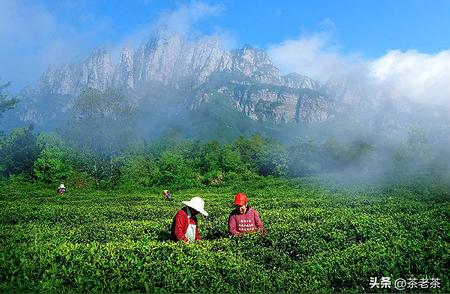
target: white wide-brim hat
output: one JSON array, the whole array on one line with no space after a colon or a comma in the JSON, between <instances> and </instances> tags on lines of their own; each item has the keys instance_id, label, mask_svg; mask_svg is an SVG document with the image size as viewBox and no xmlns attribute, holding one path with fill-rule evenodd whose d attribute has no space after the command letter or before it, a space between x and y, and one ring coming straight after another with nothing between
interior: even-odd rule
<instances>
[{"instance_id":1,"label":"white wide-brim hat","mask_svg":"<svg viewBox=\"0 0 450 294\"><path fill-rule=\"evenodd\" d=\"M61 188L65 188L64 184L62 184L58 187Z\"/></svg>"},{"instance_id":2,"label":"white wide-brim hat","mask_svg":"<svg viewBox=\"0 0 450 294\"><path fill-rule=\"evenodd\" d=\"M190 207L196 210L205 216L208 216L208 214L204 209L204 201L202 198L198 197L194 197L189 201L183 201L182 203L189 207Z\"/></svg>"}]
</instances>

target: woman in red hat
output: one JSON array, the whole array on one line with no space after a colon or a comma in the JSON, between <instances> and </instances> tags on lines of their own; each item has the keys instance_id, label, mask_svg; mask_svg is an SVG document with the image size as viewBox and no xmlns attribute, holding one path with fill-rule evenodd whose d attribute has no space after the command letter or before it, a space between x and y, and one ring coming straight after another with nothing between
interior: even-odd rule
<instances>
[{"instance_id":1,"label":"woman in red hat","mask_svg":"<svg viewBox=\"0 0 450 294\"><path fill-rule=\"evenodd\" d=\"M235 236L251 232L262 232L263 234L267 233L265 229L258 212L253 208L248 205L248 200L246 194L242 193L235 194L234 204L235 208L231 213L229 217L228 226L229 233L233 236Z\"/></svg>"}]
</instances>

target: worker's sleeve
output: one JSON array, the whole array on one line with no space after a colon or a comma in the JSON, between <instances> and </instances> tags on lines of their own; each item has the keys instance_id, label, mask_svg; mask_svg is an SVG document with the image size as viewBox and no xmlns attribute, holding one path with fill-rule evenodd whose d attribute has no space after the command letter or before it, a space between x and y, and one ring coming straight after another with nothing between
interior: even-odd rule
<instances>
[{"instance_id":1,"label":"worker's sleeve","mask_svg":"<svg viewBox=\"0 0 450 294\"><path fill-rule=\"evenodd\" d=\"M175 237L180 241L188 242L188 240L185 235L186 233L187 223L187 218L182 211L179 211L175 217L175 221L174 232Z\"/></svg>"},{"instance_id":2,"label":"worker's sleeve","mask_svg":"<svg viewBox=\"0 0 450 294\"><path fill-rule=\"evenodd\" d=\"M264 229L264 226L258 212L256 210L254 213L255 222L255 226L256 224L257 229Z\"/></svg>"},{"instance_id":3,"label":"worker's sleeve","mask_svg":"<svg viewBox=\"0 0 450 294\"><path fill-rule=\"evenodd\" d=\"M228 223L228 229L229 233L233 236L235 236L239 234L236 227L237 227L236 218L232 215L230 215Z\"/></svg>"},{"instance_id":4,"label":"worker's sleeve","mask_svg":"<svg viewBox=\"0 0 450 294\"><path fill-rule=\"evenodd\" d=\"M196 230L195 234L196 232L195 240L200 240L201 239L198 228L198 223L196 226Z\"/></svg>"}]
</instances>

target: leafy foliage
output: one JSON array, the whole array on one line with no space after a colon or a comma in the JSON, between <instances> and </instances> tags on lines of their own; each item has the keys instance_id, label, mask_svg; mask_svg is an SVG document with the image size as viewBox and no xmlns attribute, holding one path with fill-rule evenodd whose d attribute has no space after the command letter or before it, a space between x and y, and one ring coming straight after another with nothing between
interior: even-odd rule
<instances>
[{"instance_id":1,"label":"leafy foliage","mask_svg":"<svg viewBox=\"0 0 450 294\"><path fill-rule=\"evenodd\" d=\"M427 145L427 137L423 129L415 127L409 129L407 139L400 145L395 154L395 159L397 163L399 168L420 168L427 164L432 158L431 146Z\"/></svg>"},{"instance_id":2,"label":"leafy foliage","mask_svg":"<svg viewBox=\"0 0 450 294\"><path fill-rule=\"evenodd\" d=\"M43 150L39 156L34 163L34 175L37 180L47 183L55 183L63 181L70 177L72 170L70 164L67 164L67 154L62 150L54 147L50 147Z\"/></svg>"},{"instance_id":3,"label":"leafy foliage","mask_svg":"<svg viewBox=\"0 0 450 294\"><path fill-rule=\"evenodd\" d=\"M58 135L51 133L41 133L37 138L37 144L41 151L38 158L34 161L34 176L36 179L45 183L50 183L54 184L66 181L72 174L72 159L71 155L73 152Z\"/></svg>"},{"instance_id":4,"label":"leafy foliage","mask_svg":"<svg viewBox=\"0 0 450 294\"><path fill-rule=\"evenodd\" d=\"M111 90L105 92L101 92L93 89L89 89L82 93L77 99L74 104L72 118L68 123L62 134L68 140L79 146L88 148L98 154L115 154L130 142L132 134L132 120L134 108L129 100L125 96L118 92Z\"/></svg>"},{"instance_id":5,"label":"leafy foliage","mask_svg":"<svg viewBox=\"0 0 450 294\"><path fill-rule=\"evenodd\" d=\"M7 94L3 93L4 89L8 88L10 84L9 82L5 84L0 84L0 118L2 114L2 113L15 107L15 106L19 101L16 97L12 98L9 98Z\"/></svg>"},{"instance_id":6,"label":"leafy foliage","mask_svg":"<svg viewBox=\"0 0 450 294\"><path fill-rule=\"evenodd\" d=\"M241 187L197 189L174 192L174 202L163 201L159 192L144 190L134 193L71 190L63 196L56 196L53 190L26 183L4 183L0 191L0 249L0 291L5 292L164 292L315 292L330 291L369 292L369 277L414 278L440 278L441 286L434 291L447 293L450 289L448 274L448 246L450 186L443 185L441 179L414 179L404 183L395 180L392 185L343 187L331 185L325 188L311 182L289 181L267 177L241 183ZM202 242L187 244L168 242L170 222L183 201L193 196L200 195L205 199L210 218L198 220ZM252 204L260 213L269 234L264 239L254 234L235 239L227 236L226 227L232 196L236 191L246 191Z\"/></svg>"},{"instance_id":7,"label":"leafy foliage","mask_svg":"<svg viewBox=\"0 0 450 294\"><path fill-rule=\"evenodd\" d=\"M40 152L40 149L36 142L36 137L33 132L33 127L29 126L28 128L19 128L15 129L1 141L0 150L0 171L3 176L9 176L13 174L17 174L22 173L31 178L33 171L33 165Z\"/></svg>"},{"instance_id":8,"label":"leafy foliage","mask_svg":"<svg viewBox=\"0 0 450 294\"><path fill-rule=\"evenodd\" d=\"M158 165L157 165L156 161L143 155L139 154L140 155L131 155L128 157L119 158L117 161L122 165L120 168L120 173L122 184L135 186L136 187L148 187L158 185L158 181L161 177L161 172Z\"/></svg>"}]
</instances>

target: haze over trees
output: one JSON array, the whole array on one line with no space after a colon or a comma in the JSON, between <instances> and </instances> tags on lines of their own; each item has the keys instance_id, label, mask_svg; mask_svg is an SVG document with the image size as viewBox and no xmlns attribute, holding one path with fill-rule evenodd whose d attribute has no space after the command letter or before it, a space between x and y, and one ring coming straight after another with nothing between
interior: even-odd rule
<instances>
[{"instance_id":1,"label":"haze over trees","mask_svg":"<svg viewBox=\"0 0 450 294\"><path fill-rule=\"evenodd\" d=\"M10 98L8 94L4 93L5 89L9 88L10 82L4 84L0 84L0 118L1 118L2 113L15 107L19 100L16 98Z\"/></svg>"}]
</instances>

